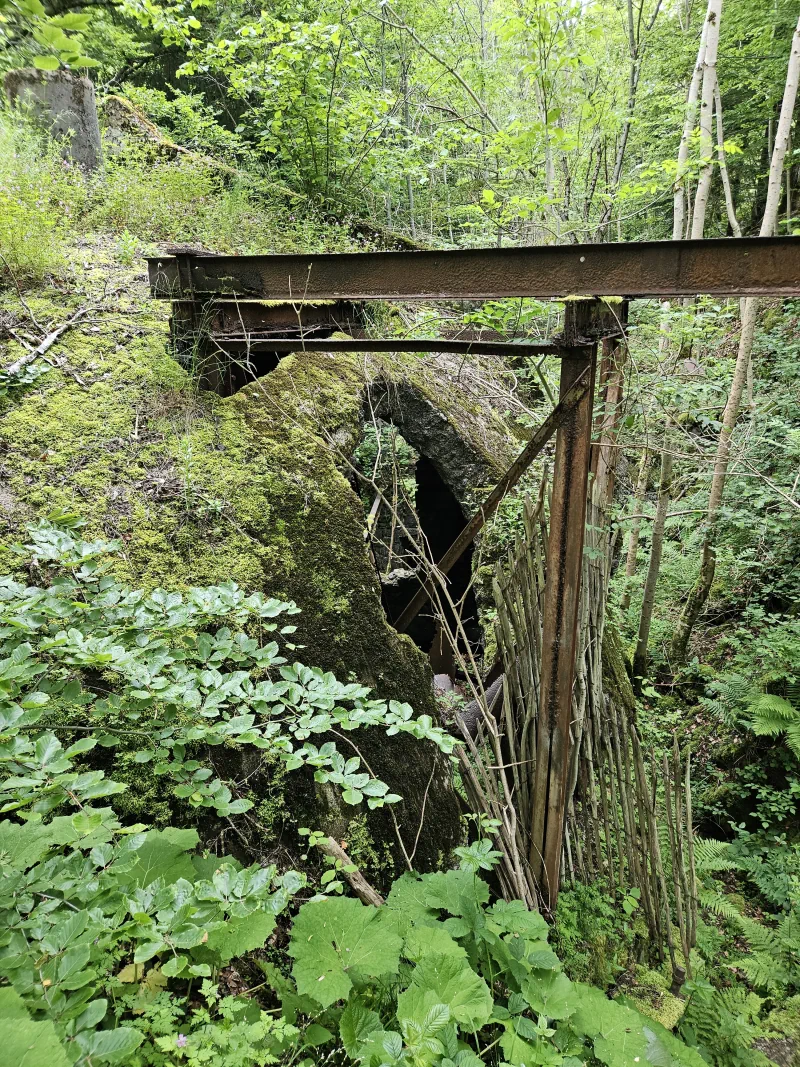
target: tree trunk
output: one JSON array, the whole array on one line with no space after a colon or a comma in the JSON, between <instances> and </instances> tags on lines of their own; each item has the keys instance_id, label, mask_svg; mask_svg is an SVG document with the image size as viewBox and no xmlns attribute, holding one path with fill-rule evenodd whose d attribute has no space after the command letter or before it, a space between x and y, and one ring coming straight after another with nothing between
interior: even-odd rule
<instances>
[{"instance_id":1,"label":"tree trunk","mask_svg":"<svg viewBox=\"0 0 800 1067\"><path fill-rule=\"evenodd\" d=\"M676 173L673 188L673 240L683 239L687 205L687 200L684 184L684 177L688 162L689 146L691 135L695 127L698 100L709 21L707 15L703 27L698 53L688 91L684 124L678 151ZM709 12L714 1L709 1Z\"/></svg>"},{"instance_id":2,"label":"tree trunk","mask_svg":"<svg viewBox=\"0 0 800 1067\"><path fill-rule=\"evenodd\" d=\"M722 0L709 0L705 26L706 44L702 62L702 89L700 103L699 128L700 136L700 154L703 164L700 173L695 199L690 235L693 240L703 238L706 213L713 172L713 116L715 89L717 84L716 65L721 17Z\"/></svg>"},{"instance_id":3,"label":"tree trunk","mask_svg":"<svg viewBox=\"0 0 800 1067\"><path fill-rule=\"evenodd\" d=\"M625 578L622 595L620 601L620 611L626 611L630 604L632 592L632 580L635 575L641 524L641 513L646 491L650 456L648 448L646 446L642 453L634 496L634 517L629 533L625 572Z\"/></svg>"},{"instance_id":4,"label":"tree trunk","mask_svg":"<svg viewBox=\"0 0 800 1067\"><path fill-rule=\"evenodd\" d=\"M737 417L751 357L758 304L754 297L742 300L740 344L730 392L725 408L716 453L703 544L700 574L687 600L677 625L671 646L671 658L677 665L685 660L692 630L708 598L715 574L715 525L723 497L730 456L731 438ZM783 168L789 140L800 75L800 20L798 20L792 43L779 122L775 137L768 182L767 201L760 231L762 237L772 236L776 227L781 192Z\"/></svg>"},{"instance_id":5,"label":"tree trunk","mask_svg":"<svg viewBox=\"0 0 800 1067\"><path fill-rule=\"evenodd\" d=\"M742 237L742 231L736 214L730 182L724 145L724 135L722 105L719 85L717 80L714 93L716 119L718 164L725 197L726 210L731 231L735 237Z\"/></svg>"},{"instance_id":6,"label":"tree trunk","mask_svg":"<svg viewBox=\"0 0 800 1067\"><path fill-rule=\"evenodd\" d=\"M633 661L633 680L634 688L637 693L641 690L641 680L647 671L648 659L648 644L657 582L659 574L663 549L664 531L671 493L673 459L671 449L670 425L668 421L664 436L656 514L653 522L650 557L645 585L636 646Z\"/></svg>"}]
</instances>

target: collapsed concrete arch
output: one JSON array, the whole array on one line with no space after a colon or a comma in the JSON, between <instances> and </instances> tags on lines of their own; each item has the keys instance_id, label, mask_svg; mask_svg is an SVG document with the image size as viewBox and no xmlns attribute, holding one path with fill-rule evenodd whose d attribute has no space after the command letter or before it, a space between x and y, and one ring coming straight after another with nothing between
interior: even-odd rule
<instances>
[{"instance_id":1,"label":"collapsed concrete arch","mask_svg":"<svg viewBox=\"0 0 800 1067\"><path fill-rule=\"evenodd\" d=\"M426 568L418 550L423 549L427 561L438 562L453 542L474 509L475 489L496 478L496 474L472 443L416 383L408 379L392 380L381 376L367 386L362 412L365 424L371 420L378 426L392 424L417 455L414 471L416 485L413 502L403 501L403 514L390 521L386 507L378 511L369 531L372 551L381 584L381 599L388 621L393 625L419 588ZM478 651L482 642L472 570L474 548L471 544L448 574L449 603L445 603L442 615L432 610L430 604L418 614L406 631L416 645L427 655L435 674L455 675L455 653L447 634L456 631L456 611L460 618L462 631L473 652ZM392 526L392 543L387 553L380 529L389 520ZM396 518L412 536L396 533ZM393 554L396 539L401 549ZM392 566L393 556L400 564Z\"/></svg>"}]
</instances>

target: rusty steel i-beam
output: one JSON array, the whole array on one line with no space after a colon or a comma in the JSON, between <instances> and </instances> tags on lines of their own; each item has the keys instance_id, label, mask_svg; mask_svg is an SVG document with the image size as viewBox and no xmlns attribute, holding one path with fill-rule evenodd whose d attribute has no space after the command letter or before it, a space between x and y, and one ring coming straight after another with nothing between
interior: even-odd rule
<instances>
[{"instance_id":1,"label":"rusty steel i-beam","mask_svg":"<svg viewBox=\"0 0 800 1067\"><path fill-rule=\"evenodd\" d=\"M512 297L562 298L569 296L655 297L709 295L796 295L800 276L800 241L792 237L777 237L483 249L250 256L182 255L149 259L149 276L154 295L164 299L234 296L284 301L414 299L490 299Z\"/></svg>"}]
</instances>

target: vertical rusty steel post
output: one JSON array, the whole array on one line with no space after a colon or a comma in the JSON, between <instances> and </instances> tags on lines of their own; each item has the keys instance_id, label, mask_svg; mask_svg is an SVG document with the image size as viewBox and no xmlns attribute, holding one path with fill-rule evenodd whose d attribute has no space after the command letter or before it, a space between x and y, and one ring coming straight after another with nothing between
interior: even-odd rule
<instances>
[{"instance_id":1,"label":"vertical rusty steel post","mask_svg":"<svg viewBox=\"0 0 800 1067\"><path fill-rule=\"evenodd\" d=\"M588 368L591 382L589 390L559 428L556 441L544 601L541 675L530 862L544 902L552 912L557 902L566 804L573 691L588 479L590 467L594 382L597 348L594 342L577 347L572 358L562 360L560 390L563 397L580 373ZM591 314L592 301L567 304L565 335L574 341L580 334L579 323Z\"/></svg>"}]
</instances>

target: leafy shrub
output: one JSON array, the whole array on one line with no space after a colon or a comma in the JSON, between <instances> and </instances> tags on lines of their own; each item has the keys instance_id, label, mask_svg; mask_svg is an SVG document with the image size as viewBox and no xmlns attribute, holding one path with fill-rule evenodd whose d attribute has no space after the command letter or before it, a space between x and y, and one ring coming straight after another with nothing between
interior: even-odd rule
<instances>
[{"instance_id":1,"label":"leafy shrub","mask_svg":"<svg viewBox=\"0 0 800 1067\"><path fill-rule=\"evenodd\" d=\"M0 823L0 980L0 1039L21 1064L31 1048L52 1067L123 1063L136 1067L217 1063L235 1067L282 1062L311 1066L313 1049L335 1043L338 1055L368 1067L479 1067L487 1050L497 1047L510 1067L532 1062L575 1067L591 1055L608 1066L699 1067L702 1061L665 1029L591 987L569 981L548 943L546 922L519 902L489 904L489 887L476 875L499 858L487 839L462 850L462 870L397 880L380 910L347 898L319 894L299 907L287 946L293 975L258 959L279 1008L269 1010L250 996L221 996L216 983L229 962L261 948L306 882L298 873L197 854L196 830L122 825L113 809L95 804L125 789L99 769L84 769L78 762L98 744L112 748L121 731L141 732L148 741L141 751L190 803L235 817L249 805L188 752L222 744L249 744L278 756L289 768L309 762L319 778L339 785L347 802L392 803L385 786L327 747L317 750L307 738L335 723L346 729L374 723L435 740L447 752L454 742L408 708L370 700L368 691L282 659L275 639L264 645L243 631L204 628L221 619L271 636L293 605L244 594L232 584L180 593L131 591L115 582L104 565L114 544L81 540L74 515L31 527L29 544L16 549L33 571L52 573L48 587L26 586L7 576L0 585L0 810L15 816ZM42 722L46 708L61 701L83 709L81 736L67 747Z\"/></svg>"},{"instance_id":2,"label":"leafy shrub","mask_svg":"<svg viewBox=\"0 0 800 1067\"><path fill-rule=\"evenodd\" d=\"M275 919L304 881L293 871L278 877L274 867L242 869L235 859L189 856L199 841L194 830L145 831L145 827L121 827L111 809L83 806L75 815L58 816L46 824L33 818L27 824L0 822L0 885L3 891L0 909L0 974L8 980L31 1017L48 1019L75 1063L126 1062L143 1040L141 1031L129 1025L103 1027L127 1011L137 1013L148 1000L148 992L166 986L168 978L194 979L214 975L233 957L264 944L275 924ZM276 1038L271 1026L262 1035Z\"/></svg>"},{"instance_id":3,"label":"leafy shrub","mask_svg":"<svg viewBox=\"0 0 800 1067\"><path fill-rule=\"evenodd\" d=\"M238 795L214 771L213 749L251 746L283 762L287 768L314 767L316 780L340 786L344 802L377 808L401 799L360 767L359 758L344 759L330 740L318 748L309 739L335 727L346 730L379 725L433 741L449 753L456 742L427 716L415 720L410 705L373 700L366 686L339 683L331 674L286 661L274 636L286 641L297 627L275 623L278 616L296 614L296 605L254 594L248 596L233 583L189 590L186 595L157 589L149 593L121 586L106 572L117 542L85 542L72 530L44 522L30 529L30 543L17 547L18 554L55 575L49 587L27 587L9 577L0 578L0 682L5 688L6 706L0 705L0 728L15 735L14 745L0 750L0 760L12 773L0 786L5 808L44 815L69 799L80 803L116 792L97 770L84 776L72 768L72 759L100 744L111 749L130 736L138 740L137 763L152 763L155 774L172 780L175 795L196 808L211 808L224 818L249 810L253 801ZM58 738L38 725L50 704L80 708L93 733L64 751ZM105 680L99 692L82 686L84 672L100 672ZM227 625L208 630L220 622L249 627L256 637ZM83 733L85 725L60 727ZM61 520L76 525L73 516ZM28 691L41 678L39 689Z\"/></svg>"},{"instance_id":4,"label":"leafy shrub","mask_svg":"<svg viewBox=\"0 0 800 1067\"><path fill-rule=\"evenodd\" d=\"M62 159L58 145L42 137L31 121L0 111L0 257L0 276L8 271L17 280L39 280L60 269L65 261L66 241L73 233L73 222L85 199L83 179L78 169Z\"/></svg>"},{"instance_id":5,"label":"leafy shrub","mask_svg":"<svg viewBox=\"0 0 800 1067\"><path fill-rule=\"evenodd\" d=\"M169 95L160 89L135 85L128 83L123 86L124 94L152 120L170 132L176 142L184 147L213 155L217 154L228 163L232 157L246 157L250 154L247 147L238 136L219 122L220 111L207 104L201 94L182 91L171 86Z\"/></svg>"},{"instance_id":6,"label":"leafy shrub","mask_svg":"<svg viewBox=\"0 0 800 1067\"><path fill-rule=\"evenodd\" d=\"M320 899L302 905L292 929L290 946L296 990L306 1006L322 1012L318 1020L338 1035L350 1059L368 1067L391 1065L479 1067L488 1049L499 1046L506 1064L561 1064L575 1067L592 1057L612 1067L636 1063L700 1066L704 1061L659 1025L626 1006L607 999L599 989L570 981L547 943L547 924L519 902L489 904L489 887L469 869L422 876L404 875L394 885L383 909L375 909L350 899ZM283 988L290 1008L296 991Z\"/></svg>"}]
</instances>

